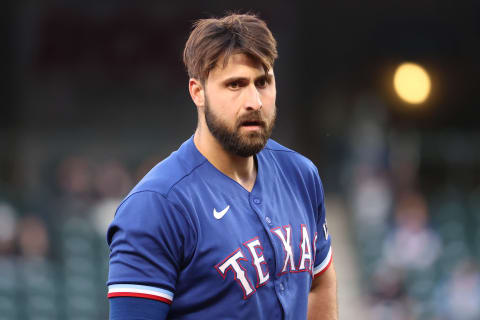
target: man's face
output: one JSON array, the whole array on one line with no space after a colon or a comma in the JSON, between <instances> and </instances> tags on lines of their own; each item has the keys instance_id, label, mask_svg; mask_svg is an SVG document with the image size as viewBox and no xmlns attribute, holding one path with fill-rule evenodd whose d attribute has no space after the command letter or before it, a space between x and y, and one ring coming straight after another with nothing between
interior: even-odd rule
<instances>
[{"instance_id":1,"label":"man's face","mask_svg":"<svg viewBox=\"0 0 480 320\"><path fill-rule=\"evenodd\" d=\"M210 73L205 83L205 102L204 111L206 123L209 130L226 151L239 156L246 157L252 156L262 150L270 136L274 125L276 114L276 107L275 103L276 95L275 79L272 68L266 75L261 64L244 54L233 54L224 69L222 60L217 65Z\"/></svg>"}]
</instances>

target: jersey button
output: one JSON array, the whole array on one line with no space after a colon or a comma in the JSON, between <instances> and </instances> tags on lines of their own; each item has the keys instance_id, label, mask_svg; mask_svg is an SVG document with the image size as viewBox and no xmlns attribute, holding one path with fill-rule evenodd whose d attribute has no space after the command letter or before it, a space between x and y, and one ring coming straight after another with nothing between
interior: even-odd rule
<instances>
[{"instance_id":1,"label":"jersey button","mask_svg":"<svg viewBox=\"0 0 480 320\"><path fill-rule=\"evenodd\" d=\"M272 225L272 221L270 217L268 215L265 219L268 224L271 225Z\"/></svg>"},{"instance_id":2,"label":"jersey button","mask_svg":"<svg viewBox=\"0 0 480 320\"><path fill-rule=\"evenodd\" d=\"M260 204L261 202L262 201L258 198L254 198L253 201L255 204Z\"/></svg>"},{"instance_id":3,"label":"jersey button","mask_svg":"<svg viewBox=\"0 0 480 320\"><path fill-rule=\"evenodd\" d=\"M280 291L284 291L284 287L283 283L280 283L279 286Z\"/></svg>"}]
</instances>

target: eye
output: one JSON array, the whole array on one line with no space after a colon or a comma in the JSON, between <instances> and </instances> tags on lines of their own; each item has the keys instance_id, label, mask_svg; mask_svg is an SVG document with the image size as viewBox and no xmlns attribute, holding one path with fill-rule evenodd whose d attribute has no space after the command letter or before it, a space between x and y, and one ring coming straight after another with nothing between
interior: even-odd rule
<instances>
[{"instance_id":1,"label":"eye","mask_svg":"<svg viewBox=\"0 0 480 320\"><path fill-rule=\"evenodd\" d=\"M240 88L240 84L239 81L234 81L227 84L228 89L229 88L235 90L239 88Z\"/></svg>"},{"instance_id":2,"label":"eye","mask_svg":"<svg viewBox=\"0 0 480 320\"><path fill-rule=\"evenodd\" d=\"M262 78L258 79L255 83L256 87L261 88L265 88L268 84L268 82L266 78Z\"/></svg>"}]
</instances>

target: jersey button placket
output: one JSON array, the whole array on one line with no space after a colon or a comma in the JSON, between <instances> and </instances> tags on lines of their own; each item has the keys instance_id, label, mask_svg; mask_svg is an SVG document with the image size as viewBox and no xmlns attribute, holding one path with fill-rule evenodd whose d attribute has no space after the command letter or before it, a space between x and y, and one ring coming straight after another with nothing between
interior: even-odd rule
<instances>
[{"instance_id":1,"label":"jersey button placket","mask_svg":"<svg viewBox=\"0 0 480 320\"><path fill-rule=\"evenodd\" d=\"M270 217L268 215L267 217L266 215L265 220L269 226L272 226L272 221Z\"/></svg>"},{"instance_id":2,"label":"jersey button placket","mask_svg":"<svg viewBox=\"0 0 480 320\"><path fill-rule=\"evenodd\" d=\"M285 283L281 280L279 280L277 286L277 288L278 294L283 295L286 293L286 287Z\"/></svg>"}]
</instances>

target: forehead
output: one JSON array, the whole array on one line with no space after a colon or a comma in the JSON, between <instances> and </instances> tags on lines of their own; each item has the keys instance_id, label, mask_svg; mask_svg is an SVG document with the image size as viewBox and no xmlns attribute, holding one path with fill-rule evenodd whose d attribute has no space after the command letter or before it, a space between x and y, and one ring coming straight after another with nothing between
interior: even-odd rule
<instances>
[{"instance_id":1,"label":"forehead","mask_svg":"<svg viewBox=\"0 0 480 320\"><path fill-rule=\"evenodd\" d=\"M229 58L226 65L224 63L224 58L219 59L215 67L209 72L208 80L220 80L225 79L231 77L240 77L255 78L261 76L265 74L264 68L260 62L243 53L239 53L235 54L232 54ZM273 74L273 68L269 69L268 74Z\"/></svg>"}]
</instances>

